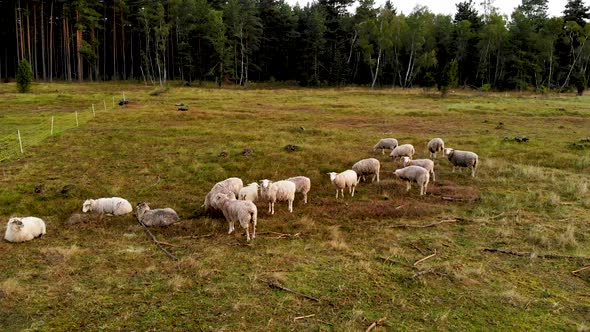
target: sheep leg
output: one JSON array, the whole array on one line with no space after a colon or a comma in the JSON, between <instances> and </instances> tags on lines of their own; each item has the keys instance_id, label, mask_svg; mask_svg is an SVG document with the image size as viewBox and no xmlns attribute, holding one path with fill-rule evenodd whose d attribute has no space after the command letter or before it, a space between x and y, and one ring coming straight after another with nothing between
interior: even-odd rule
<instances>
[{"instance_id":1,"label":"sheep leg","mask_svg":"<svg viewBox=\"0 0 590 332\"><path fill-rule=\"evenodd\" d=\"M246 229L247 242L251 241L250 240L249 229L249 225L246 225L245 231Z\"/></svg>"},{"instance_id":2,"label":"sheep leg","mask_svg":"<svg viewBox=\"0 0 590 332\"><path fill-rule=\"evenodd\" d=\"M270 213L274 215L275 210L274 212L274 202L272 202L271 205L272 208L270 209L273 211Z\"/></svg>"},{"instance_id":3,"label":"sheep leg","mask_svg":"<svg viewBox=\"0 0 590 332\"><path fill-rule=\"evenodd\" d=\"M472 169L472 175L471 173L472 177L475 177L476 168L475 167L471 167Z\"/></svg>"},{"instance_id":4,"label":"sheep leg","mask_svg":"<svg viewBox=\"0 0 590 332\"><path fill-rule=\"evenodd\" d=\"M408 180L406 183L407 190L408 192L411 188L411 184Z\"/></svg>"},{"instance_id":5,"label":"sheep leg","mask_svg":"<svg viewBox=\"0 0 590 332\"><path fill-rule=\"evenodd\" d=\"M339 190L340 189L336 189L336 200L338 198Z\"/></svg>"},{"instance_id":6,"label":"sheep leg","mask_svg":"<svg viewBox=\"0 0 590 332\"><path fill-rule=\"evenodd\" d=\"M454 165L452 171L454 174L455 170L455 166Z\"/></svg>"},{"instance_id":7,"label":"sheep leg","mask_svg":"<svg viewBox=\"0 0 590 332\"><path fill-rule=\"evenodd\" d=\"M384 155L384 153L385 149L382 149L382 155Z\"/></svg>"},{"instance_id":8,"label":"sheep leg","mask_svg":"<svg viewBox=\"0 0 590 332\"><path fill-rule=\"evenodd\" d=\"M272 213L272 204L269 200L269 213L273 214Z\"/></svg>"},{"instance_id":9,"label":"sheep leg","mask_svg":"<svg viewBox=\"0 0 590 332\"><path fill-rule=\"evenodd\" d=\"M288 204L289 212L291 212L292 214L293 210L293 200L288 200Z\"/></svg>"},{"instance_id":10,"label":"sheep leg","mask_svg":"<svg viewBox=\"0 0 590 332\"><path fill-rule=\"evenodd\" d=\"M433 182L435 182L436 181L435 176L434 170L431 171Z\"/></svg>"},{"instance_id":11,"label":"sheep leg","mask_svg":"<svg viewBox=\"0 0 590 332\"><path fill-rule=\"evenodd\" d=\"M302 194L304 195L304 204L307 204L307 193Z\"/></svg>"},{"instance_id":12,"label":"sheep leg","mask_svg":"<svg viewBox=\"0 0 590 332\"><path fill-rule=\"evenodd\" d=\"M235 222L231 221L229 223L229 229L228 234L231 234L234 230L234 223Z\"/></svg>"},{"instance_id":13,"label":"sheep leg","mask_svg":"<svg viewBox=\"0 0 590 332\"><path fill-rule=\"evenodd\" d=\"M356 186L352 186L351 189L351 197L354 197L355 190Z\"/></svg>"}]
</instances>

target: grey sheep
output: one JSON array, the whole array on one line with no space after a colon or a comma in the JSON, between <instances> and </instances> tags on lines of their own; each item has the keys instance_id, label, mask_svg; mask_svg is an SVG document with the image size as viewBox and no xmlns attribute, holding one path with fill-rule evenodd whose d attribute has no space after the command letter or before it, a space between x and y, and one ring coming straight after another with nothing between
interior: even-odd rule
<instances>
[{"instance_id":1,"label":"grey sheep","mask_svg":"<svg viewBox=\"0 0 590 332\"><path fill-rule=\"evenodd\" d=\"M376 179L378 183L380 181L379 177L380 169L380 161L375 158L364 159L359 161L352 166L352 170L356 171L358 178L358 182L362 178L363 181L365 181L365 176L369 175L373 175L372 182Z\"/></svg>"},{"instance_id":2,"label":"grey sheep","mask_svg":"<svg viewBox=\"0 0 590 332\"><path fill-rule=\"evenodd\" d=\"M378 150L376 149L380 149L382 150L382 154L384 154L385 149L393 150L394 149L398 146L398 141L394 138L382 138L378 143L374 145L373 150L374 151Z\"/></svg>"},{"instance_id":3,"label":"grey sheep","mask_svg":"<svg viewBox=\"0 0 590 332\"><path fill-rule=\"evenodd\" d=\"M453 172L455 171L455 167L464 167L471 168L471 173L472 177L475 177L476 170L478 165L478 155L473 152L467 151L456 150L451 148L444 148L444 155L446 156L453 166Z\"/></svg>"},{"instance_id":4,"label":"grey sheep","mask_svg":"<svg viewBox=\"0 0 590 332\"><path fill-rule=\"evenodd\" d=\"M175 211L171 208L157 209L151 210L147 202L141 202L137 204L137 217L140 222L146 226L167 226L179 221L179 217Z\"/></svg>"},{"instance_id":5,"label":"grey sheep","mask_svg":"<svg viewBox=\"0 0 590 332\"><path fill-rule=\"evenodd\" d=\"M425 195L429 181L429 171L419 166L409 166L401 169L394 170L394 173L398 178L406 182L407 186L407 191L411 190L411 182L416 182L420 187L420 195Z\"/></svg>"},{"instance_id":6,"label":"grey sheep","mask_svg":"<svg viewBox=\"0 0 590 332\"><path fill-rule=\"evenodd\" d=\"M301 193L303 194L304 204L307 204L308 200L308 199L307 195L310 190L311 186L311 181L308 177L302 176L295 176L297 177L292 177L287 179L287 181L290 181L296 184L296 193Z\"/></svg>"},{"instance_id":7,"label":"grey sheep","mask_svg":"<svg viewBox=\"0 0 590 332\"><path fill-rule=\"evenodd\" d=\"M236 200L234 195L230 193L231 194L218 193L216 195L216 199L219 203L224 216L229 223L229 229L228 234L231 234L235 230L234 226L235 222L239 222L242 228L246 229L247 241L250 241L249 228L251 224L253 229L252 235L252 239L254 239L256 235L257 213L257 207L253 202L245 200Z\"/></svg>"},{"instance_id":8,"label":"grey sheep","mask_svg":"<svg viewBox=\"0 0 590 332\"><path fill-rule=\"evenodd\" d=\"M397 146L391 153L390 156L393 160L406 156L412 159L415 152L413 145L409 144L405 144Z\"/></svg>"},{"instance_id":9,"label":"grey sheep","mask_svg":"<svg viewBox=\"0 0 590 332\"><path fill-rule=\"evenodd\" d=\"M428 142L427 147L430 153L430 158L436 158L437 156L437 152L443 152L444 150L444 141L440 138L434 138Z\"/></svg>"},{"instance_id":10,"label":"grey sheep","mask_svg":"<svg viewBox=\"0 0 590 332\"><path fill-rule=\"evenodd\" d=\"M434 163L432 160L428 159L421 159L411 160L407 157L402 157L402 163L404 167L411 166L419 166L424 168L429 171L433 182L435 182Z\"/></svg>"}]
</instances>

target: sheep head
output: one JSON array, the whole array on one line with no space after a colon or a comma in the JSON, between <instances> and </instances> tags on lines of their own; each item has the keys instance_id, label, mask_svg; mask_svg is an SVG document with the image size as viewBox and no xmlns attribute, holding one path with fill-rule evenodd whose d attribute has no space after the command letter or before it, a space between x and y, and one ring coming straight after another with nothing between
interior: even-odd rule
<instances>
[{"instance_id":1,"label":"sheep head","mask_svg":"<svg viewBox=\"0 0 590 332\"><path fill-rule=\"evenodd\" d=\"M8 223L12 230L16 232L21 230L23 228L23 224L20 218L12 217L14 218L10 218Z\"/></svg>"},{"instance_id":2,"label":"sheep head","mask_svg":"<svg viewBox=\"0 0 590 332\"><path fill-rule=\"evenodd\" d=\"M87 199L83 204L83 210L82 208L83 213L85 213L92 210L92 207L95 201L92 199Z\"/></svg>"},{"instance_id":3,"label":"sheep head","mask_svg":"<svg viewBox=\"0 0 590 332\"><path fill-rule=\"evenodd\" d=\"M335 178L337 174L336 172L330 172L325 174L328 174L330 176L330 180L333 181L334 181Z\"/></svg>"},{"instance_id":4,"label":"sheep head","mask_svg":"<svg viewBox=\"0 0 590 332\"><path fill-rule=\"evenodd\" d=\"M150 210L149 203L147 202L139 202L136 207L137 210L140 211L145 211Z\"/></svg>"},{"instance_id":5,"label":"sheep head","mask_svg":"<svg viewBox=\"0 0 590 332\"><path fill-rule=\"evenodd\" d=\"M444 152L444 156L448 156L447 157L451 155L454 151L454 149L452 148L445 148L443 154Z\"/></svg>"},{"instance_id":6,"label":"sheep head","mask_svg":"<svg viewBox=\"0 0 590 332\"><path fill-rule=\"evenodd\" d=\"M262 189L265 190L269 188L272 183L272 181L267 179L262 179L264 180L260 180L261 186Z\"/></svg>"},{"instance_id":7,"label":"sheep head","mask_svg":"<svg viewBox=\"0 0 590 332\"><path fill-rule=\"evenodd\" d=\"M402 163L404 167L408 165L410 161L410 158L406 156L405 156L401 158L402 162Z\"/></svg>"}]
</instances>

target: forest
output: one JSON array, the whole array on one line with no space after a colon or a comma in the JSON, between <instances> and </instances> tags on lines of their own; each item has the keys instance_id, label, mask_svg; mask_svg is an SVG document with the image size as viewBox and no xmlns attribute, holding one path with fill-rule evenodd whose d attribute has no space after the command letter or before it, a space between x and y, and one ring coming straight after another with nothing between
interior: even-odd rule
<instances>
[{"instance_id":1,"label":"forest","mask_svg":"<svg viewBox=\"0 0 590 332\"><path fill-rule=\"evenodd\" d=\"M550 17L547 12L547 0L523 0L509 17L499 13L492 0L485 0L481 3L468 0L457 4L454 15L433 14L427 7L417 7L407 15L397 12L394 2L388 1L380 7L370 0L319 0L305 6L292 6L281 0L105 0L0 0L0 37L3 42L0 51L0 77L7 81L14 77L17 65L23 59L30 61L36 81L86 81L131 80L162 86L169 80L180 80L189 85L206 81L222 84L246 85L250 82L296 82L303 86L331 86L358 85L374 87L435 87L444 91L455 86L481 89L509 90L562 91L574 89L582 93L589 77L590 45L587 41L590 36L590 8L581 0L568 0L561 17Z\"/></svg>"}]
</instances>

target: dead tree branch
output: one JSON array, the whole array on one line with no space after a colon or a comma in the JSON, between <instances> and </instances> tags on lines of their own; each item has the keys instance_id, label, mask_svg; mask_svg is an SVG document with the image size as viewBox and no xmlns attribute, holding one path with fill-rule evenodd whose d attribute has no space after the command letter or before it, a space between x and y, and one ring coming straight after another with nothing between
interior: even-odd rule
<instances>
[{"instance_id":1,"label":"dead tree branch","mask_svg":"<svg viewBox=\"0 0 590 332\"><path fill-rule=\"evenodd\" d=\"M483 248L482 250L485 252L494 252L517 256L526 257L551 258L549 259L583 259L588 260L590 257L578 256L563 255L555 254L542 254L531 252L522 252L506 250L491 248Z\"/></svg>"},{"instance_id":2,"label":"dead tree branch","mask_svg":"<svg viewBox=\"0 0 590 332\"><path fill-rule=\"evenodd\" d=\"M459 218L454 218L456 219L451 219L443 220L424 225L401 224L396 225L392 225L389 227L394 228L424 228L433 227L438 225L450 223L454 223L459 221L463 221L463 219Z\"/></svg>"},{"instance_id":3,"label":"dead tree branch","mask_svg":"<svg viewBox=\"0 0 590 332\"><path fill-rule=\"evenodd\" d=\"M380 325L384 324L383 323L387 318L388 317L384 317L374 322L367 328L365 332L368 332L375 328L376 326Z\"/></svg>"},{"instance_id":4,"label":"dead tree branch","mask_svg":"<svg viewBox=\"0 0 590 332\"><path fill-rule=\"evenodd\" d=\"M418 265L418 264L427 260L437 255L436 249L435 249L433 254L432 254L421 259L417 261L413 264L414 267Z\"/></svg>"},{"instance_id":5,"label":"dead tree branch","mask_svg":"<svg viewBox=\"0 0 590 332\"><path fill-rule=\"evenodd\" d=\"M143 226L145 230L151 238L151 239L158 247L160 249L169 257L174 260L178 260L178 258L174 255L168 251L162 246L160 241L158 241L145 224L138 220L138 223Z\"/></svg>"},{"instance_id":6,"label":"dead tree branch","mask_svg":"<svg viewBox=\"0 0 590 332\"><path fill-rule=\"evenodd\" d=\"M265 283L271 288L273 288L285 291L299 296L316 302L320 302L320 300L311 296L298 292L283 286L278 283L279 282L260 279L257 279Z\"/></svg>"}]
</instances>

